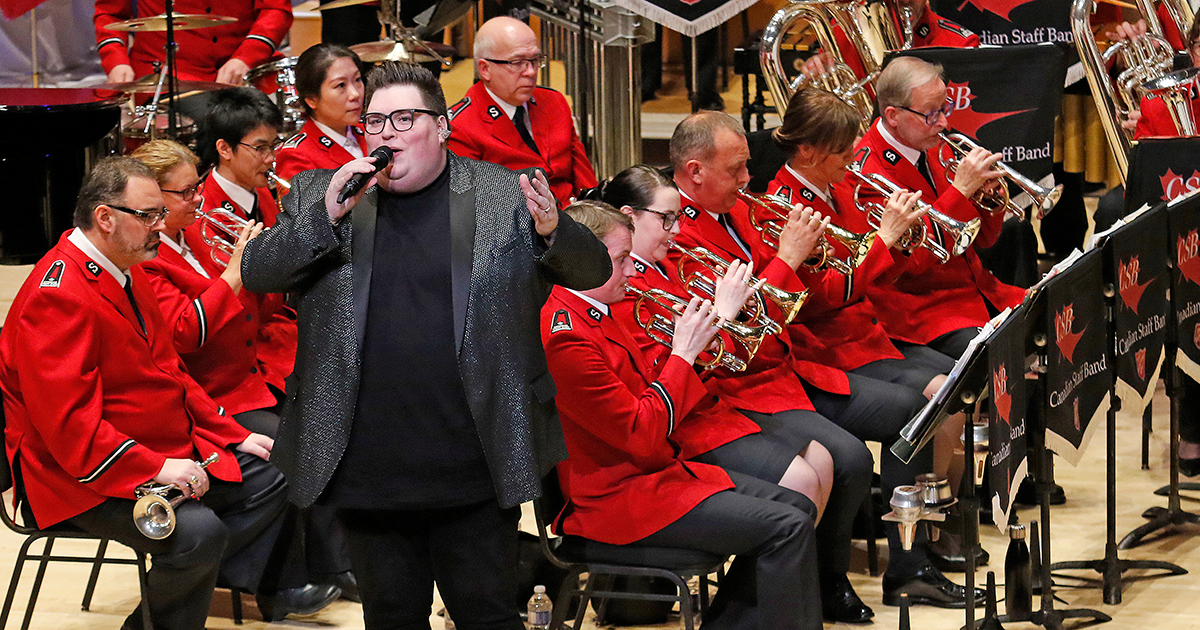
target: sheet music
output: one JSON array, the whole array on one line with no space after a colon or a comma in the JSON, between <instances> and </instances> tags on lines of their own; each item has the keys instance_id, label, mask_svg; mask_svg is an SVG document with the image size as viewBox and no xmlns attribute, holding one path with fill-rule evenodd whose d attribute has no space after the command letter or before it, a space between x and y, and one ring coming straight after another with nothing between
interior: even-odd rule
<instances>
[{"instance_id":1,"label":"sheet music","mask_svg":"<svg viewBox=\"0 0 1200 630\"><path fill-rule=\"evenodd\" d=\"M1115 222L1111 227L1101 232L1094 234L1087 246L1085 250L1090 251L1100 245L1104 239L1120 228L1130 223L1137 218L1151 209L1150 204L1145 204L1139 209Z\"/></svg>"}]
</instances>

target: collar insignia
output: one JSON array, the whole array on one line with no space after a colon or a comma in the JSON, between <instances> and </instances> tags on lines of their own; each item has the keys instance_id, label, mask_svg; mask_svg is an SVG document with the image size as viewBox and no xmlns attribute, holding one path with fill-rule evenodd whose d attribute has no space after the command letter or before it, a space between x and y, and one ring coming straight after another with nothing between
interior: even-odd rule
<instances>
[{"instance_id":1,"label":"collar insignia","mask_svg":"<svg viewBox=\"0 0 1200 630\"><path fill-rule=\"evenodd\" d=\"M333 141L327 136L321 136L319 140L320 144L321 144L327 148L331 148L333 145Z\"/></svg>"},{"instance_id":2,"label":"collar insignia","mask_svg":"<svg viewBox=\"0 0 1200 630\"><path fill-rule=\"evenodd\" d=\"M805 188L800 191L800 196L806 200L811 202L815 199L815 195L809 188Z\"/></svg>"},{"instance_id":3,"label":"collar insignia","mask_svg":"<svg viewBox=\"0 0 1200 630\"><path fill-rule=\"evenodd\" d=\"M499 107L495 105L490 105L487 112L489 116L492 120L496 120L502 117L503 113Z\"/></svg>"},{"instance_id":4,"label":"collar insignia","mask_svg":"<svg viewBox=\"0 0 1200 630\"><path fill-rule=\"evenodd\" d=\"M683 213L689 218L693 220L697 219L699 215L699 210L694 206L689 204L683 207Z\"/></svg>"},{"instance_id":5,"label":"collar insignia","mask_svg":"<svg viewBox=\"0 0 1200 630\"><path fill-rule=\"evenodd\" d=\"M94 276L98 277L101 275L102 271L101 267L95 262L91 260L88 260L85 266Z\"/></svg>"},{"instance_id":6,"label":"collar insignia","mask_svg":"<svg viewBox=\"0 0 1200 630\"><path fill-rule=\"evenodd\" d=\"M598 322L600 322L603 318L603 314L599 310L594 307L590 307L588 310L588 315Z\"/></svg>"},{"instance_id":7,"label":"collar insignia","mask_svg":"<svg viewBox=\"0 0 1200 630\"><path fill-rule=\"evenodd\" d=\"M647 266L642 261L635 259L633 262L635 269L638 273L645 273L647 270Z\"/></svg>"},{"instance_id":8,"label":"collar insignia","mask_svg":"<svg viewBox=\"0 0 1200 630\"><path fill-rule=\"evenodd\" d=\"M900 159L900 155L895 151L891 149L887 149L883 152L882 156L886 162L893 166L894 166L898 163Z\"/></svg>"}]
</instances>

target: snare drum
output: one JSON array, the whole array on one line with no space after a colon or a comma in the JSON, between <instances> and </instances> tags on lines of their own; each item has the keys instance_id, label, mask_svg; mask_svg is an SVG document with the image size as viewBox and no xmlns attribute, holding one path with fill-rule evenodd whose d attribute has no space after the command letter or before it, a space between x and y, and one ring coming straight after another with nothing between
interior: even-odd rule
<instances>
[{"instance_id":1,"label":"snare drum","mask_svg":"<svg viewBox=\"0 0 1200 630\"><path fill-rule=\"evenodd\" d=\"M280 110L283 116L284 126L281 130L281 137L288 137L299 131L306 117L304 109L296 87L295 65L298 61L298 57L288 57L263 64L252 69L246 76L247 83L270 96Z\"/></svg>"}]
</instances>

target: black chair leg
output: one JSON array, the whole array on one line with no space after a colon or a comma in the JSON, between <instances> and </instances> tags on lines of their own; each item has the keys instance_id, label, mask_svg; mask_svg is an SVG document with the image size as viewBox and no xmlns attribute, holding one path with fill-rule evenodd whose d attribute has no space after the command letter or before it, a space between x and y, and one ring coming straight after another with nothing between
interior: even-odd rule
<instances>
[{"instance_id":1,"label":"black chair leg","mask_svg":"<svg viewBox=\"0 0 1200 630\"><path fill-rule=\"evenodd\" d=\"M139 577L139 584L142 598L140 606L142 613L144 630L153 630L153 626L151 618L151 613L148 598L147 554L135 551L138 557L138 561L137 565Z\"/></svg>"},{"instance_id":2,"label":"black chair leg","mask_svg":"<svg viewBox=\"0 0 1200 630\"><path fill-rule=\"evenodd\" d=\"M709 585L708 574L699 575L699 612L702 617L709 607Z\"/></svg>"},{"instance_id":3,"label":"black chair leg","mask_svg":"<svg viewBox=\"0 0 1200 630\"><path fill-rule=\"evenodd\" d=\"M680 606L680 615L684 623L685 630L694 630L694 613L691 598L691 593L685 581L678 576L672 575L673 581L677 589L679 606Z\"/></svg>"},{"instance_id":4,"label":"black chair leg","mask_svg":"<svg viewBox=\"0 0 1200 630\"><path fill-rule=\"evenodd\" d=\"M27 537L20 549L14 565L14 569L3 608L0 612L0 630L6 628L7 623L14 601L20 577L24 564L28 559L28 551L30 546L38 537Z\"/></svg>"},{"instance_id":5,"label":"black chair leg","mask_svg":"<svg viewBox=\"0 0 1200 630\"><path fill-rule=\"evenodd\" d=\"M104 560L108 543L108 539L100 539L98 549L81 605L81 610L86 612L90 610L90 606L100 570Z\"/></svg>"},{"instance_id":6,"label":"black chair leg","mask_svg":"<svg viewBox=\"0 0 1200 630\"><path fill-rule=\"evenodd\" d=\"M583 566L578 566L571 569L560 584L558 601L555 602L552 612L552 618L549 630L558 630L563 627L569 607L569 603L579 589L579 576L583 570ZM570 588L568 584L573 584ZM1 626L0 630L4 630Z\"/></svg>"},{"instance_id":7,"label":"black chair leg","mask_svg":"<svg viewBox=\"0 0 1200 630\"><path fill-rule=\"evenodd\" d=\"M54 537L46 537L44 550L39 562L29 601L22 625L20 630L28 630L31 620L35 605L44 577L52 551Z\"/></svg>"},{"instance_id":8,"label":"black chair leg","mask_svg":"<svg viewBox=\"0 0 1200 630\"><path fill-rule=\"evenodd\" d=\"M585 616L587 608L592 598L592 592L594 589L595 576L590 572L586 584L580 591L580 602L572 628L575 630L581 630L583 620Z\"/></svg>"},{"instance_id":9,"label":"black chair leg","mask_svg":"<svg viewBox=\"0 0 1200 630\"><path fill-rule=\"evenodd\" d=\"M235 588L230 589L231 597L231 606L234 624L237 625L242 625L243 621L242 590Z\"/></svg>"}]
</instances>

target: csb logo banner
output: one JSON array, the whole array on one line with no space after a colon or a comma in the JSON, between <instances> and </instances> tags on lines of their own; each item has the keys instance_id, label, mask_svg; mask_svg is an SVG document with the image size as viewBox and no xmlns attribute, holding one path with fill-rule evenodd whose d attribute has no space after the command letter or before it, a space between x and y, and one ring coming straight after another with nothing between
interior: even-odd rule
<instances>
[{"instance_id":1,"label":"csb logo banner","mask_svg":"<svg viewBox=\"0 0 1200 630\"><path fill-rule=\"evenodd\" d=\"M1200 137L1184 138L1149 138L1140 140L1131 152L1125 198L1127 215L1145 205L1154 205L1162 201L1170 201L1200 191L1200 141Z\"/></svg>"},{"instance_id":2,"label":"csb logo banner","mask_svg":"<svg viewBox=\"0 0 1200 630\"><path fill-rule=\"evenodd\" d=\"M1177 345L1176 366L1194 381L1200 382L1200 196L1190 196L1168 205L1169 223L1169 253L1173 257L1174 267L1171 292L1171 308L1175 321L1175 340Z\"/></svg>"},{"instance_id":3,"label":"csb logo banner","mask_svg":"<svg viewBox=\"0 0 1200 630\"><path fill-rule=\"evenodd\" d=\"M933 3L934 11L942 17L952 20L978 34L982 44L1000 46L1049 43L1071 46L1073 39L1070 23L1071 0L940 0Z\"/></svg>"},{"instance_id":4,"label":"csb logo banner","mask_svg":"<svg viewBox=\"0 0 1200 630\"><path fill-rule=\"evenodd\" d=\"M1028 467L1026 434L1027 404L1025 341L1028 333L1027 309L1023 306L1018 308L997 328L988 345L988 358L991 394L991 420L989 430L988 470L992 494L990 498L995 523L1002 533L1007 533L1013 494L1026 475Z\"/></svg>"},{"instance_id":5,"label":"csb logo banner","mask_svg":"<svg viewBox=\"0 0 1200 630\"><path fill-rule=\"evenodd\" d=\"M1003 161L1034 181L1043 180L1053 171L1054 122L1060 108L1065 74L1065 57L1055 46L1023 46L958 49L942 48L917 49L898 53L917 57L943 66L947 84L947 97L955 107L948 119L950 129L968 136L989 150L1002 154ZM942 153L949 158L949 149L943 146Z\"/></svg>"}]
</instances>

